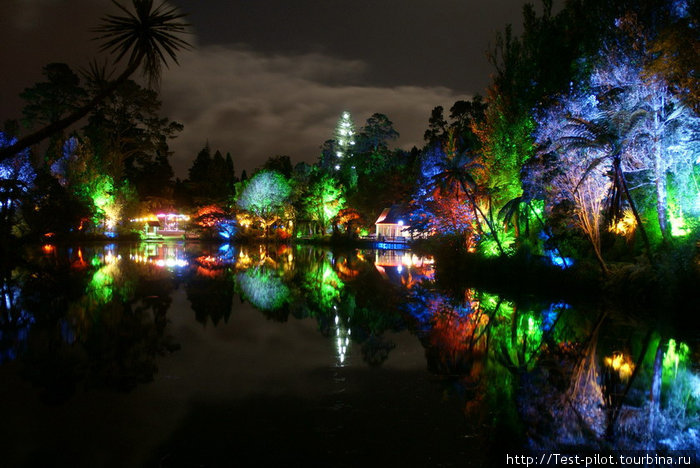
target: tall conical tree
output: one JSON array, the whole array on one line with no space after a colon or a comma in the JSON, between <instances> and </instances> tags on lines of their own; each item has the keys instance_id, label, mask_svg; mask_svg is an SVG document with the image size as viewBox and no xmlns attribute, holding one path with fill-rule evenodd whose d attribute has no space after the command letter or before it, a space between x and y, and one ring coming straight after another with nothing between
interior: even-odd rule
<instances>
[{"instance_id":1,"label":"tall conical tree","mask_svg":"<svg viewBox=\"0 0 700 468\"><path fill-rule=\"evenodd\" d=\"M352 157L353 151L352 151L355 144L355 128L350 113L346 111L344 111L339 119L335 129L333 137L335 141L335 148L337 160L336 169L340 169L348 159Z\"/></svg>"}]
</instances>

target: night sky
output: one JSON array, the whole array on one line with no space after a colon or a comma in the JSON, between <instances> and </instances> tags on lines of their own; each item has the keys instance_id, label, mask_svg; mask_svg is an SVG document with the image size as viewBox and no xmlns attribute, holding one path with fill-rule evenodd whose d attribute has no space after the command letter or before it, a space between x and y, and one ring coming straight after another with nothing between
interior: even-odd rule
<instances>
[{"instance_id":1,"label":"night sky","mask_svg":"<svg viewBox=\"0 0 700 468\"><path fill-rule=\"evenodd\" d=\"M343 2L331 0L170 0L187 13L194 33L187 39L196 46L192 51L180 53L180 65L165 69L160 89L164 115L185 125L184 131L171 144L175 174L183 178L196 153L209 141L212 148L232 152L237 171L254 169L270 156L288 154L294 162L315 162L321 144L330 137L341 110L350 111L358 129L373 112L386 113L402 136L396 145L408 149L415 145L420 147L431 109L440 104L448 111L453 102L484 92L492 69L485 55L498 32L511 22L516 32L520 30L522 5L520 0L356 0ZM21 101L17 94L40 79L41 67L50 62L65 62L77 68L86 66L98 52L90 31L105 13L117 10L108 0L4 0L0 20L0 64L0 121L20 117Z\"/></svg>"}]
</instances>

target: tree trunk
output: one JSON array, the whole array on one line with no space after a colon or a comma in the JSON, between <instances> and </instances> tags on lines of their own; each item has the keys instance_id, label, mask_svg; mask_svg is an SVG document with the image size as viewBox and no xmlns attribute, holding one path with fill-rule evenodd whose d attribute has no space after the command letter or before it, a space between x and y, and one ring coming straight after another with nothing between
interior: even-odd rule
<instances>
[{"instance_id":1,"label":"tree trunk","mask_svg":"<svg viewBox=\"0 0 700 468\"><path fill-rule=\"evenodd\" d=\"M653 149L654 155L654 174L657 202L656 200L657 215L663 241L667 241L668 233L668 226L666 214L667 210L667 198L666 175L664 170L663 172L661 150L657 135L654 139ZM658 127L658 114L655 114L655 126Z\"/></svg>"},{"instance_id":2,"label":"tree trunk","mask_svg":"<svg viewBox=\"0 0 700 468\"><path fill-rule=\"evenodd\" d=\"M657 212L660 229L662 234L662 238L664 242L668 240L668 224L666 216L667 208L667 191L665 174L662 174L655 177L656 179L655 183L656 187L657 203Z\"/></svg>"},{"instance_id":3,"label":"tree trunk","mask_svg":"<svg viewBox=\"0 0 700 468\"><path fill-rule=\"evenodd\" d=\"M602 256L602 251L601 253L600 245L595 243L595 242L589 235L589 238L593 247L595 255L603 274L606 278L609 274L609 271L605 262Z\"/></svg>"},{"instance_id":4,"label":"tree trunk","mask_svg":"<svg viewBox=\"0 0 700 468\"><path fill-rule=\"evenodd\" d=\"M665 347L663 344L663 340L661 339L657 347L653 368L651 388L649 398L649 434L653 437L655 429L656 416L657 416L660 410L660 404L662 380L663 362L663 356L665 352Z\"/></svg>"},{"instance_id":5,"label":"tree trunk","mask_svg":"<svg viewBox=\"0 0 700 468\"><path fill-rule=\"evenodd\" d=\"M543 231L554 244L554 248L566 267L569 266L560 248L558 243L554 240L554 236L551 232L547 227L544 221L539 215L532 205L530 201L526 202L530 209L535 215L536 218L542 227ZM600 264L602 262L602 265L604 273L607 274L607 268L604 261L600 258L598 259ZM527 234L529 237L529 215L526 219Z\"/></svg>"},{"instance_id":6,"label":"tree trunk","mask_svg":"<svg viewBox=\"0 0 700 468\"><path fill-rule=\"evenodd\" d=\"M647 257L651 265L655 265L651 256L651 250L650 245L646 231L643 225L635 204L630 194L621 168L620 157L616 156L614 160L614 168L615 176L617 177L620 184L629 203L644 243Z\"/></svg>"},{"instance_id":7,"label":"tree trunk","mask_svg":"<svg viewBox=\"0 0 700 468\"><path fill-rule=\"evenodd\" d=\"M653 330L650 328L645 336L639 356L635 363L635 367L620 397L616 399L612 407L608 408L608 425L606 429L606 438L609 440L614 440L616 436L616 425L624 402L641 368L653 334Z\"/></svg>"},{"instance_id":8,"label":"tree trunk","mask_svg":"<svg viewBox=\"0 0 700 468\"><path fill-rule=\"evenodd\" d=\"M652 148L653 154L653 164L654 176L657 199L657 214L663 242L668 241L667 202L666 172L663 166L664 164L661 141L663 137L664 129L664 124L661 119L660 112L664 112L665 104L664 93L660 92L661 101L654 104L654 113L653 144Z\"/></svg>"},{"instance_id":9,"label":"tree trunk","mask_svg":"<svg viewBox=\"0 0 700 468\"><path fill-rule=\"evenodd\" d=\"M489 228L490 231L493 236L496 243L499 251L501 255L504 255L504 251L501 244L497 234L492 224L486 216L478 205L476 201L475 197L467 188L463 182L461 182L462 189L464 190L466 195L469 199L473 206L478 212L484 220ZM477 217L477 223L478 221L478 215Z\"/></svg>"}]
</instances>

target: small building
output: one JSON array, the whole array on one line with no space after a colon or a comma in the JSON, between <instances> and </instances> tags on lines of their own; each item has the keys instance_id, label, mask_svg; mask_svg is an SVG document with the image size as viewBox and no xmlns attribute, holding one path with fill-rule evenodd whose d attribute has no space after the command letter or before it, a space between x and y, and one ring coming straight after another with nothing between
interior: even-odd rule
<instances>
[{"instance_id":1,"label":"small building","mask_svg":"<svg viewBox=\"0 0 700 468\"><path fill-rule=\"evenodd\" d=\"M145 223L144 232L144 237L148 239L149 238L158 238L159 236L158 231L161 226L160 222L157 220L150 220Z\"/></svg>"},{"instance_id":2,"label":"small building","mask_svg":"<svg viewBox=\"0 0 700 468\"><path fill-rule=\"evenodd\" d=\"M409 229L410 227L406 221L407 215L397 204L389 208L385 208L381 213L375 222L376 236L378 240L402 240L409 236Z\"/></svg>"},{"instance_id":3,"label":"small building","mask_svg":"<svg viewBox=\"0 0 700 468\"><path fill-rule=\"evenodd\" d=\"M143 223L142 236L145 240L160 240L165 238L178 239L184 238L185 233L184 224L189 220L189 216L181 214L171 213L160 213L155 215L150 215L140 218L132 219L131 222L139 224Z\"/></svg>"}]
</instances>

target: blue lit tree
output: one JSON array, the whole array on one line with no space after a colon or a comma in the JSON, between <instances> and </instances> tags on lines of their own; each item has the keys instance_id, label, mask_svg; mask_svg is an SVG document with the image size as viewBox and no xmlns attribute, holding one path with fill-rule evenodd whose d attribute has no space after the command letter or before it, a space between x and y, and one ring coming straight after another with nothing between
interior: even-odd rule
<instances>
[{"instance_id":1,"label":"blue lit tree","mask_svg":"<svg viewBox=\"0 0 700 468\"><path fill-rule=\"evenodd\" d=\"M411 211L409 216L411 228L415 232L432 234L436 233L457 235L467 239L473 230L472 225L474 218L473 211L465 197L458 196L453 187L444 186L440 187L436 186L435 182L439 177L443 169L446 157L444 151L436 142L427 148L421 155L419 166L419 176L411 204Z\"/></svg>"},{"instance_id":2,"label":"blue lit tree","mask_svg":"<svg viewBox=\"0 0 700 468\"><path fill-rule=\"evenodd\" d=\"M603 272L607 272L607 266L602 255L600 234L603 221L603 211L612 183L608 175L611 169L611 161L602 157L601 151L590 146L585 150L570 143L569 139L571 128L570 116L575 115L581 121L592 121L598 114L598 102L594 95L586 95L582 93L574 93L561 97L560 101L539 114L537 118L538 127L535 133L535 140L539 148L535 163L529 165L528 175L525 181L527 187L538 187L543 191L539 194L528 194L529 197L543 197L549 214L558 206L572 205L576 225L584 234L590 243ZM597 159L600 164L593 164Z\"/></svg>"},{"instance_id":3,"label":"blue lit tree","mask_svg":"<svg viewBox=\"0 0 700 468\"><path fill-rule=\"evenodd\" d=\"M29 152L26 150L21 153L11 158L0 161L0 224L2 227L0 233L4 235L8 235L14 222L14 217L20 200L23 195L31 186L36 176L36 174L29 160ZM8 136L4 133L0 131L0 148L10 146L16 142L16 139Z\"/></svg>"},{"instance_id":4,"label":"blue lit tree","mask_svg":"<svg viewBox=\"0 0 700 468\"><path fill-rule=\"evenodd\" d=\"M700 149L700 118L683 104L679 96L672 93L668 84L661 76L643 71L642 66L645 57L633 49L624 51L618 48L603 54L601 64L594 71L591 78L591 86L603 96L607 93L614 96L603 101L604 119L616 125L621 146L618 150L622 172L642 175L640 183L648 183L654 186L655 209L662 238L667 239L670 235L677 235L684 223L683 214L693 210L694 199L699 192L693 178L694 167L697 163L695 155ZM672 191L679 194L681 202L671 211L668 202L669 179L674 186ZM622 120L618 116L628 116L628 120Z\"/></svg>"},{"instance_id":5,"label":"blue lit tree","mask_svg":"<svg viewBox=\"0 0 700 468\"><path fill-rule=\"evenodd\" d=\"M700 147L698 140L700 119L682 103L661 78L644 72L642 66L644 58L639 51L620 40L616 47L608 46L602 51L587 83L560 97L558 103L550 106L539 114L535 135L541 161L549 160L549 168L540 168L539 180L533 185L548 188L550 207L564 200L572 201L578 225L590 241L605 272L600 245L600 232L608 222L612 231L621 221L627 204L634 217L632 229L638 228L649 254L650 249L642 214L657 217L662 238L683 233L684 214L694 213L698 191L694 176L698 162L695 155ZM654 208L640 213L635 200L654 199ZM673 206L669 203L669 188L674 195Z\"/></svg>"}]
</instances>

